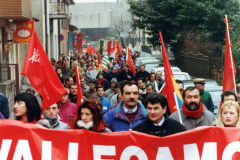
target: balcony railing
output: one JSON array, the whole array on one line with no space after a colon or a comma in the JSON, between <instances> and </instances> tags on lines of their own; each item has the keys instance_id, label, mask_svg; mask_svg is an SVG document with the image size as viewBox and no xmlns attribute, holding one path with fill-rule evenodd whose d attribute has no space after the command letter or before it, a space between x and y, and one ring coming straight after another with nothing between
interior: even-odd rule
<instances>
[{"instance_id":1,"label":"balcony railing","mask_svg":"<svg viewBox=\"0 0 240 160\"><path fill-rule=\"evenodd\" d=\"M67 19L68 17L68 6L66 4L61 2L57 3L52 1L49 2L50 6L50 18L55 19Z\"/></svg>"}]
</instances>

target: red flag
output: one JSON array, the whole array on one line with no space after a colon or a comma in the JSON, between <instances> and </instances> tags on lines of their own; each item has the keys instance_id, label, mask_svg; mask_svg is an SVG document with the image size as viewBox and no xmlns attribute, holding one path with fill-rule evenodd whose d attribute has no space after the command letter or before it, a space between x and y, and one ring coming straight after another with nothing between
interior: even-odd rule
<instances>
[{"instance_id":1,"label":"red flag","mask_svg":"<svg viewBox=\"0 0 240 160\"><path fill-rule=\"evenodd\" d=\"M161 32L159 32L160 37L161 41L162 49L162 53L164 69L165 77L165 82L164 91L161 93L163 94L167 97L168 105L171 113L173 113L178 110L177 109L182 107L182 97L174 79L170 64L166 50L162 36Z\"/></svg>"},{"instance_id":2,"label":"red flag","mask_svg":"<svg viewBox=\"0 0 240 160\"><path fill-rule=\"evenodd\" d=\"M120 43L119 47L121 53L122 50L122 45Z\"/></svg>"},{"instance_id":3,"label":"red flag","mask_svg":"<svg viewBox=\"0 0 240 160\"><path fill-rule=\"evenodd\" d=\"M136 71L131 55L131 53L128 47L127 50L127 63L129 66L130 71L132 71L134 76L135 76L136 72Z\"/></svg>"},{"instance_id":4,"label":"red flag","mask_svg":"<svg viewBox=\"0 0 240 160\"><path fill-rule=\"evenodd\" d=\"M92 48L92 53L95 54L96 54L96 50L93 46Z\"/></svg>"},{"instance_id":5,"label":"red flag","mask_svg":"<svg viewBox=\"0 0 240 160\"><path fill-rule=\"evenodd\" d=\"M111 53L111 41L108 41L107 48L107 52L109 56Z\"/></svg>"},{"instance_id":6,"label":"red flag","mask_svg":"<svg viewBox=\"0 0 240 160\"><path fill-rule=\"evenodd\" d=\"M117 40L116 42L116 47L117 51L115 55L116 60L118 57L118 55L121 55L120 50L119 44Z\"/></svg>"},{"instance_id":7,"label":"red flag","mask_svg":"<svg viewBox=\"0 0 240 160\"><path fill-rule=\"evenodd\" d=\"M80 106L82 101L83 101L83 95L81 87L80 82L78 71L78 67L76 63L75 68L76 81L77 87L77 106L79 107Z\"/></svg>"},{"instance_id":8,"label":"red flag","mask_svg":"<svg viewBox=\"0 0 240 160\"><path fill-rule=\"evenodd\" d=\"M77 46L75 48L79 50L83 49L82 48L82 33L81 31L78 35L77 33Z\"/></svg>"},{"instance_id":9,"label":"red flag","mask_svg":"<svg viewBox=\"0 0 240 160\"><path fill-rule=\"evenodd\" d=\"M53 104L57 102L61 99L63 95L67 93L67 91L63 86L55 71L50 62L43 48L35 31L34 29L32 36L28 49L26 56L24 65L23 70L21 74L27 76L29 80L32 85L42 97L43 100L42 105L42 109L45 109Z\"/></svg>"},{"instance_id":10,"label":"red flag","mask_svg":"<svg viewBox=\"0 0 240 160\"><path fill-rule=\"evenodd\" d=\"M89 57L92 53L92 50L90 46L91 45L88 45L86 51L89 55Z\"/></svg>"},{"instance_id":11,"label":"red flag","mask_svg":"<svg viewBox=\"0 0 240 160\"><path fill-rule=\"evenodd\" d=\"M231 45L230 41L229 30L228 30L230 27L229 28L225 18L226 28L226 35L225 52L225 56L224 69L223 86L223 92L227 90L231 90L235 89L235 82L236 70L233 57L231 51Z\"/></svg>"},{"instance_id":12,"label":"red flag","mask_svg":"<svg viewBox=\"0 0 240 160\"><path fill-rule=\"evenodd\" d=\"M115 50L115 39L113 42L113 46L111 50L113 53Z\"/></svg>"}]
</instances>

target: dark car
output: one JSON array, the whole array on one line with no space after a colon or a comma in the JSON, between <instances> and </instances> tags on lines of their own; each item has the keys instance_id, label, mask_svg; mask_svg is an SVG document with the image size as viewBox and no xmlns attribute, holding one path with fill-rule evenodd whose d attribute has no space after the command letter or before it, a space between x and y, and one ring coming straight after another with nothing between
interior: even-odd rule
<instances>
[{"instance_id":1,"label":"dark car","mask_svg":"<svg viewBox=\"0 0 240 160\"><path fill-rule=\"evenodd\" d=\"M205 90L210 87L214 87L219 86L215 80L209 79L205 79ZM185 89L190 86L196 86L194 84L194 80L184 80L183 82L184 86L184 90Z\"/></svg>"},{"instance_id":2,"label":"dark car","mask_svg":"<svg viewBox=\"0 0 240 160\"><path fill-rule=\"evenodd\" d=\"M217 114L219 109L219 106L221 101L221 97L223 86L216 86L214 87L210 87L206 88L205 86L205 91L209 92L211 95L214 105L214 114Z\"/></svg>"}]
</instances>

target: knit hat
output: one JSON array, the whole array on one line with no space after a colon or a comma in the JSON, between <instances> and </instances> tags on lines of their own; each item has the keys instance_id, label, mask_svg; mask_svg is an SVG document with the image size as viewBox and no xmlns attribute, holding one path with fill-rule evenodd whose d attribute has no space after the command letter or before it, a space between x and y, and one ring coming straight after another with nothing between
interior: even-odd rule
<instances>
[{"instance_id":1,"label":"knit hat","mask_svg":"<svg viewBox=\"0 0 240 160\"><path fill-rule=\"evenodd\" d=\"M117 79L116 78L112 78L110 83L114 82L117 83Z\"/></svg>"}]
</instances>

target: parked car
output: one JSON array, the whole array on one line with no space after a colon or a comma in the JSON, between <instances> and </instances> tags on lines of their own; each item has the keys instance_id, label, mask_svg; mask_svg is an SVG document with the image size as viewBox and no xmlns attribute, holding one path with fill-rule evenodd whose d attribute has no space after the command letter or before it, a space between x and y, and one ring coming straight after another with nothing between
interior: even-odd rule
<instances>
[{"instance_id":1,"label":"parked car","mask_svg":"<svg viewBox=\"0 0 240 160\"><path fill-rule=\"evenodd\" d=\"M223 86L215 86L213 87L205 87L205 91L209 92L211 95L214 105L214 114L217 114L219 109L219 106L221 101L221 97Z\"/></svg>"},{"instance_id":2,"label":"parked car","mask_svg":"<svg viewBox=\"0 0 240 160\"><path fill-rule=\"evenodd\" d=\"M164 67L154 67L151 71L151 72L155 72L156 74L157 71L161 71L163 74L164 70ZM173 73L174 72L181 72L181 70L177 67L171 67Z\"/></svg>"},{"instance_id":3,"label":"parked car","mask_svg":"<svg viewBox=\"0 0 240 160\"><path fill-rule=\"evenodd\" d=\"M219 86L215 80L209 79L205 79L205 89L208 88ZM185 89L190 86L194 86L194 80L184 80L183 82L184 86L184 90Z\"/></svg>"},{"instance_id":4,"label":"parked car","mask_svg":"<svg viewBox=\"0 0 240 160\"><path fill-rule=\"evenodd\" d=\"M156 60L156 58L154 57L138 57L137 59L136 57L135 63L134 61L135 67L139 67L139 63L143 60Z\"/></svg>"},{"instance_id":5,"label":"parked car","mask_svg":"<svg viewBox=\"0 0 240 160\"><path fill-rule=\"evenodd\" d=\"M188 73L184 72L173 72L173 75L175 79L182 80L182 81L185 80L191 80L191 79ZM164 72L162 74L162 78L165 79Z\"/></svg>"},{"instance_id":6,"label":"parked car","mask_svg":"<svg viewBox=\"0 0 240 160\"><path fill-rule=\"evenodd\" d=\"M153 69L152 68L156 67L157 66L163 66L163 65L162 61L158 60L143 60L139 63L139 67L140 66L144 65L145 66L145 70L149 72ZM136 69L139 70L139 68Z\"/></svg>"}]
</instances>

